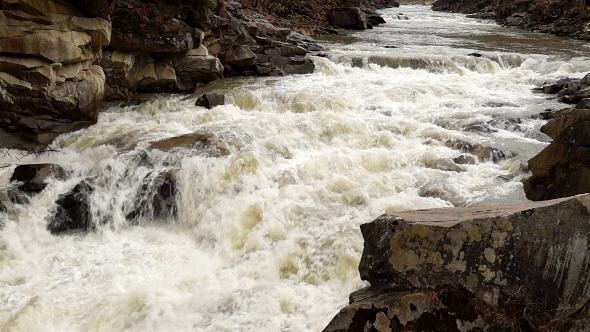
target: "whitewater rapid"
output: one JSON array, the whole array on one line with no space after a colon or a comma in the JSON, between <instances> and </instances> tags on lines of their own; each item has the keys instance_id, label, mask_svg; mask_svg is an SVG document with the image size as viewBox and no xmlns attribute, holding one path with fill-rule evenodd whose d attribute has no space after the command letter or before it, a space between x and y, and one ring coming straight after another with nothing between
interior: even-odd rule
<instances>
[{"instance_id":1,"label":"whitewater rapid","mask_svg":"<svg viewBox=\"0 0 590 332\"><path fill-rule=\"evenodd\" d=\"M564 106L530 90L537 85L562 76L581 77L590 67L590 52L584 44L555 37L504 29L492 23L453 14L435 13L420 5L382 11L388 23L381 28L323 41L330 48L326 58L315 57L316 72L309 75L268 78L236 79L213 83L213 88L227 91L230 103L208 110L194 106L194 96L156 96L140 105L107 107L94 127L59 137L52 146L56 152L35 157L14 151L2 151L2 164L51 162L60 164L71 172L68 180L52 180L46 190L13 213L0 215L5 224L0 233L0 331L319 331L347 301L348 293L364 286L356 271L363 246L359 226L386 212L437 207L460 206L525 200L520 180L526 175L526 161L545 147L548 139L538 132L544 122L534 116L547 109ZM135 226L125 221L144 178L154 171L178 168L178 217L163 223L143 219ZM96 176L92 205L93 219L104 226L88 234L53 236L44 228L58 197L89 176ZM231 154L219 157L203 153L166 153L148 150L148 142L198 131L210 132L229 144ZM458 164L452 161L465 153L459 148L467 144L493 147L510 155L502 160L479 159L475 164ZM0 168L0 186L7 186L13 167ZM407 15L410 20L395 20L398 11Z\"/></svg>"}]
</instances>

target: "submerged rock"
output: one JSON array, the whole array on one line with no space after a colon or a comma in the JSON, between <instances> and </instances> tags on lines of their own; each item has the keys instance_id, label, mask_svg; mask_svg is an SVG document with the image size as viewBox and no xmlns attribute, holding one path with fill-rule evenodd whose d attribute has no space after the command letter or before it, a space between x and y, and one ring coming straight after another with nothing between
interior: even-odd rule
<instances>
[{"instance_id":1,"label":"submerged rock","mask_svg":"<svg viewBox=\"0 0 590 332\"><path fill-rule=\"evenodd\" d=\"M81 11L85 5L54 0L45 1L3 1L0 5L0 19L2 23L2 33L0 37L0 108L0 128L6 137L15 136L0 140L0 147L9 148L22 148L30 150L40 150L60 134L77 130L89 126L97 120L97 110L103 100L105 75L101 67L94 64L100 56L100 48L109 44L111 33L111 23L95 13L89 17ZM92 8L99 8L96 1L85 1ZM100 16L108 16L108 12L102 12ZM103 6L107 11L109 6Z\"/></svg>"},{"instance_id":2,"label":"submerged rock","mask_svg":"<svg viewBox=\"0 0 590 332\"><path fill-rule=\"evenodd\" d=\"M368 23L367 18L365 14L360 8L356 7L338 7L331 9L328 13L328 21L333 25L340 28L360 30L364 30L368 28Z\"/></svg>"},{"instance_id":3,"label":"submerged rock","mask_svg":"<svg viewBox=\"0 0 590 332\"><path fill-rule=\"evenodd\" d=\"M17 205L27 204L31 198L45 189L47 185L47 180L51 178L63 179L65 176L65 171L61 166L53 164L25 164L16 167L10 179L11 185L8 187L0 190L0 211L7 211Z\"/></svg>"},{"instance_id":4,"label":"submerged rock","mask_svg":"<svg viewBox=\"0 0 590 332\"><path fill-rule=\"evenodd\" d=\"M200 97L198 98L196 102L196 106L205 107L203 108L211 109L217 106L219 106L224 105L226 101L226 97L224 93L222 92L210 92L204 94Z\"/></svg>"},{"instance_id":5,"label":"submerged rock","mask_svg":"<svg viewBox=\"0 0 590 332\"><path fill-rule=\"evenodd\" d=\"M47 228L51 233L57 235L69 232L86 231L96 228L92 221L91 202L90 202L94 189L89 178L77 184L72 190L67 193L60 195L56 203L56 211L48 223Z\"/></svg>"},{"instance_id":6,"label":"submerged rock","mask_svg":"<svg viewBox=\"0 0 590 332\"><path fill-rule=\"evenodd\" d=\"M26 204L29 200L29 196L20 191L16 188L12 187L4 188L4 189L0 190L0 212L6 212L12 209L15 205L22 204ZM0 221L0 230L2 226Z\"/></svg>"},{"instance_id":7,"label":"submerged rock","mask_svg":"<svg viewBox=\"0 0 590 332\"><path fill-rule=\"evenodd\" d=\"M144 179L136 196L133 202L134 209L125 217L133 223L138 223L140 219L152 221L168 220L175 217L177 213L177 197L178 189L176 181L176 176L177 170L170 170L154 175L150 174Z\"/></svg>"},{"instance_id":8,"label":"submerged rock","mask_svg":"<svg viewBox=\"0 0 590 332\"><path fill-rule=\"evenodd\" d=\"M590 308L590 289L586 287L590 279L590 246L588 240L590 236L590 194L545 202L474 208L452 208L414 211L382 216L373 222L361 226L365 246L359 268L361 278L371 283L371 288L351 296L351 304L340 312L324 331L362 331L367 328L382 331L476 331L521 330L542 331L567 330L574 325L582 331L590 327L585 315Z\"/></svg>"},{"instance_id":9,"label":"submerged rock","mask_svg":"<svg viewBox=\"0 0 590 332\"><path fill-rule=\"evenodd\" d=\"M459 140L451 140L444 143L450 148L455 149L464 152L468 153L478 158L479 161L491 161L495 163L503 160L511 158L516 156L516 153L499 150L499 149L475 143L471 143Z\"/></svg>"}]
</instances>

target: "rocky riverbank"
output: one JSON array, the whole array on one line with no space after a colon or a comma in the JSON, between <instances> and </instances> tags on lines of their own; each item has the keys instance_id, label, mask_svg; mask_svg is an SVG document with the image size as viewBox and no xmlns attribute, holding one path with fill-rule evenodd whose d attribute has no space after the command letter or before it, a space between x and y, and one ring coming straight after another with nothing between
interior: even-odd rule
<instances>
[{"instance_id":1,"label":"rocky riverbank","mask_svg":"<svg viewBox=\"0 0 590 332\"><path fill-rule=\"evenodd\" d=\"M561 101L574 106L554 112L549 112L542 114L545 118L550 120L541 130L553 140L551 144L538 155L529 161L529 168L533 175L526 180L524 188L528 198L532 200L544 200L571 196L590 192L590 170L589 166L590 146L590 74L581 79L564 79L537 89L541 92L555 95Z\"/></svg>"},{"instance_id":2,"label":"rocky riverbank","mask_svg":"<svg viewBox=\"0 0 590 332\"><path fill-rule=\"evenodd\" d=\"M590 40L590 8L585 1L568 0L564 1L547 0L521 1L477 0L438 0L433 5L433 10L471 14L472 17L488 19L495 19L499 24L526 29L539 32L549 33L586 40Z\"/></svg>"},{"instance_id":3,"label":"rocky riverbank","mask_svg":"<svg viewBox=\"0 0 590 332\"><path fill-rule=\"evenodd\" d=\"M0 1L0 19L6 28L0 38L0 134L1 147L40 151L46 148L58 135L87 127L95 123L103 100L132 100L139 93L168 92L192 92L201 85L227 76L269 76L311 73L315 66L309 56L321 51L321 47L305 34L336 33L338 28L365 29L384 22L373 10L398 4L392 0L335 2L297 1L279 3L271 1L216 1L186 0L175 2L163 0L139 1L134 0L67 2L66 1Z\"/></svg>"},{"instance_id":4,"label":"rocky riverbank","mask_svg":"<svg viewBox=\"0 0 590 332\"><path fill-rule=\"evenodd\" d=\"M508 205L411 211L382 216L373 222L361 226L364 242L364 250L359 267L360 277L371 285L350 295L349 305L340 311L323 331L329 332L344 331L517 331L587 331L590 327L588 319L590 293L584 289L590 278L588 266L590 199L590 172L588 168L589 143L588 125L590 110L590 74L580 79L562 79L535 89L540 93L550 94L573 107L541 113L541 117L549 121L541 130L554 141L528 163L533 175L524 181L524 188L528 199L544 202Z\"/></svg>"}]
</instances>

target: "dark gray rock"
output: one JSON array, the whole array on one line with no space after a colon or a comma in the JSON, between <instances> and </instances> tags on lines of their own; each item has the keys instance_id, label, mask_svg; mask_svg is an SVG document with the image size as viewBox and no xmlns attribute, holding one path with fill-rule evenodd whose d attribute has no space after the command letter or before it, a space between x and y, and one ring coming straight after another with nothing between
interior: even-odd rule
<instances>
[{"instance_id":1,"label":"dark gray rock","mask_svg":"<svg viewBox=\"0 0 590 332\"><path fill-rule=\"evenodd\" d=\"M178 189L176 181L176 176L177 170L171 170L155 174L149 174L142 183L133 202L134 209L127 215L127 219L133 223L137 223L141 220L156 221L167 221L173 219L177 214L177 199Z\"/></svg>"},{"instance_id":2,"label":"dark gray rock","mask_svg":"<svg viewBox=\"0 0 590 332\"><path fill-rule=\"evenodd\" d=\"M90 179L86 179L77 184L72 190L67 193L60 195L56 203L56 209L55 213L51 218L46 228L53 234L57 235L72 232L88 231L97 228L92 220L91 203L91 196L95 190Z\"/></svg>"},{"instance_id":3,"label":"dark gray rock","mask_svg":"<svg viewBox=\"0 0 590 332\"><path fill-rule=\"evenodd\" d=\"M576 109L590 109L590 98L585 98L581 100L580 100L576 106Z\"/></svg>"},{"instance_id":4,"label":"dark gray rock","mask_svg":"<svg viewBox=\"0 0 590 332\"><path fill-rule=\"evenodd\" d=\"M65 171L61 166L53 164L29 164L25 165L20 165L16 167L10 180L12 182L19 182L19 190L28 194L35 194L40 192L45 189L47 179L52 178L64 179L65 175Z\"/></svg>"},{"instance_id":5,"label":"dark gray rock","mask_svg":"<svg viewBox=\"0 0 590 332\"><path fill-rule=\"evenodd\" d=\"M211 109L217 106L220 106L225 104L226 100L225 94L221 92L208 92L203 95L197 99L196 106L205 107L203 108Z\"/></svg>"}]
</instances>

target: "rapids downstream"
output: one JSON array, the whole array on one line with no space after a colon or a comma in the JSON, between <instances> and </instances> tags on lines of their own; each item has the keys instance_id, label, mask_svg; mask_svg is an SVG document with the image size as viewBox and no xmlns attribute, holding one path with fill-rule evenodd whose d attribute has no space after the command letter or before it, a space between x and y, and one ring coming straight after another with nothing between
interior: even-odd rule
<instances>
[{"instance_id":1,"label":"rapids downstream","mask_svg":"<svg viewBox=\"0 0 590 332\"><path fill-rule=\"evenodd\" d=\"M75 174L67 181L53 180L45 191L14 213L0 215L5 224L0 233L0 331L320 331L346 302L349 293L361 287L357 268L363 247L359 225L390 211L525 200L521 182L526 173L526 161L545 147L547 139L538 131L545 121L534 117L546 109L563 106L531 91L536 85L562 76L579 77L590 68L590 49L581 42L502 28L491 22L466 18L462 15L432 12L425 6L406 6L381 12L389 23L373 30L323 40L329 49L327 58L315 58L316 70L314 74L279 78L235 79L214 83L216 89L226 89L231 103L208 110L195 106L195 97L163 95L139 105L107 108L94 127L57 138L52 147L56 152L39 156L23 155L15 151L3 151L2 164L51 162L60 164ZM165 223L144 219L134 226L125 221L143 179L152 172L179 166L178 217ZM104 226L90 233L54 237L45 228L58 196L70 190L80 179L95 175L97 188L92 197L92 215ZM149 142L198 130L212 133L229 144L232 153L221 157L203 153L166 153L146 150ZM0 168L0 186L8 185L12 167ZM468 153L474 148L481 152L476 159ZM396 18L401 10L409 19Z\"/></svg>"}]
</instances>

